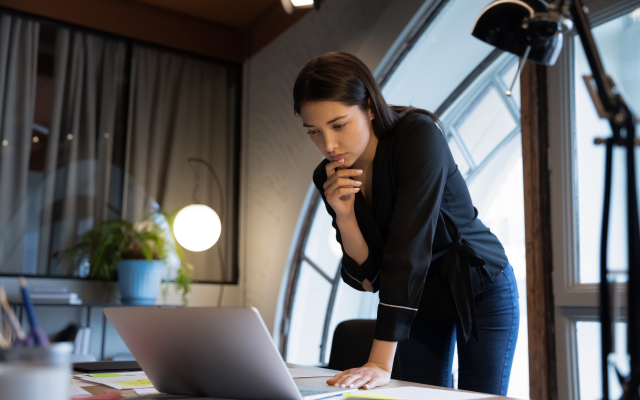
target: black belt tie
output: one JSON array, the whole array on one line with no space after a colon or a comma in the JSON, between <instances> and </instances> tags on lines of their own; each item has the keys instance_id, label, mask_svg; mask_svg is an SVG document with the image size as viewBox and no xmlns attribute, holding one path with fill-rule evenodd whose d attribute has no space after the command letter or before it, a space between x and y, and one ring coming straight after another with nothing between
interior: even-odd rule
<instances>
[{"instance_id":1,"label":"black belt tie","mask_svg":"<svg viewBox=\"0 0 640 400\"><path fill-rule=\"evenodd\" d=\"M470 267L478 267L486 264L465 241L461 239L461 235L458 233L457 238L441 259L441 263L440 270L443 276L448 276L449 283L453 297L455 306L460 318L466 343L471 335L479 342L473 290L471 280L471 274Z\"/></svg>"}]
</instances>

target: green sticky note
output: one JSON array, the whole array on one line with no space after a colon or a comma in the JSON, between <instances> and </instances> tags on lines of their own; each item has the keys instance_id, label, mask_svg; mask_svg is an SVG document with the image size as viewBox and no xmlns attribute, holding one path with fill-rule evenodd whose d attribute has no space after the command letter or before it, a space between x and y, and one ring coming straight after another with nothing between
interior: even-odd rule
<instances>
[{"instance_id":1,"label":"green sticky note","mask_svg":"<svg viewBox=\"0 0 640 400\"><path fill-rule=\"evenodd\" d=\"M357 392L347 393L343 393L344 396L348 398L361 398L365 399L386 400L393 400L396 398L392 396L391 396L374 393L373 393L366 391L359 391Z\"/></svg>"},{"instance_id":2,"label":"green sticky note","mask_svg":"<svg viewBox=\"0 0 640 400\"><path fill-rule=\"evenodd\" d=\"M95 378L117 377L123 376L125 375L114 373L102 373L100 374L90 374L86 375Z\"/></svg>"}]
</instances>

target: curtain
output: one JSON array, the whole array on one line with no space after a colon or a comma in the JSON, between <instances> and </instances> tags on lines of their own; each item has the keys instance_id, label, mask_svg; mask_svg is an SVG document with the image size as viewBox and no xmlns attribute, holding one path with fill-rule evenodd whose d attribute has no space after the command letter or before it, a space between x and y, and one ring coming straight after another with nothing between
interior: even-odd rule
<instances>
[{"instance_id":1,"label":"curtain","mask_svg":"<svg viewBox=\"0 0 640 400\"><path fill-rule=\"evenodd\" d=\"M232 259L226 259L220 255L232 256L233 181L234 150L233 137L233 88L229 86L228 70L225 66L201 59L134 45L132 58L127 154L124 195L124 217L133 221L143 218L159 206L165 211L174 212L194 202L193 195L197 178L186 160L190 157L200 158L211 164L224 186L219 189L206 167L200 164L192 164L201 178L197 195L199 202L213 208L222 219L223 231L218 243L209 250L197 253L186 251L189 262L194 265L193 279L215 281L232 279ZM222 202L226 208L221 211Z\"/></svg>"},{"instance_id":2,"label":"curtain","mask_svg":"<svg viewBox=\"0 0 640 400\"><path fill-rule=\"evenodd\" d=\"M111 179L113 146L119 115L119 106L122 102L126 43L60 28L57 35L54 75L54 97L43 184L43 203L40 229L39 272L57 275L78 274L82 276L87 271L73 271L74 263L66 262L60 255L63 250L75 243L77 236L92 228L95 223L108 218L109 188Z\"/></svg>"},{"instance_id":3,"label":"curtain","mask_svg":"<svg viewBox=\"0 0 640 400\"><path fill-rule=\"evenodd\" d=\"M21 273L25 249L24 237L27 228L28 206L28 190L29 158L31 150L37 75L37 58L39 23L7 15L0 15L0 192L0 270L6 273Z\"/></svg>"}]
</instances>

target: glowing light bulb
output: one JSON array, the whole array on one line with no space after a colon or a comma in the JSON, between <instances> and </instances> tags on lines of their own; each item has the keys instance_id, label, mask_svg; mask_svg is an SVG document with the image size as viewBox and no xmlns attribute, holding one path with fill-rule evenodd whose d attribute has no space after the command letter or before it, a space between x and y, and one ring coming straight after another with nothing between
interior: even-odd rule
<instances>
[{"instance_id":1,"label":"glowing light bulb","mask_svg":"<svg viewBox=\"0 0 640 400\"><path fill-rule=\"evenodd\" d=\"M179 211L175 218L173 225L173 234L179 244L186 249L192 251L197 252L206 250L212 247L219 239L221 232L221 222L219 217L215 211L206 205L194 204L186 207Z\"/></svg>"}]
</instances>

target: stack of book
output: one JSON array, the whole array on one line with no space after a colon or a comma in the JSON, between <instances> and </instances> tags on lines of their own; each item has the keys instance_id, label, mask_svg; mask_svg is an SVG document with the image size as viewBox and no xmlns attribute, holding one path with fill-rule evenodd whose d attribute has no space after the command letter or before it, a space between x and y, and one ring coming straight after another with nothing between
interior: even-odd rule
<instances>
[{"instance_id":1,"label":"stack of book","mask_svg":"<svg viewBox=\"0 0 640 400\"><path fill-rule=\"evenodd\" d=\"M30 296L33 303L38 304L38 303L71 304L77 305L82 304L82 300L78 298L77 293L68 293L66 287L32 287L30 290Z\"/></svg>"}]
</instances>

